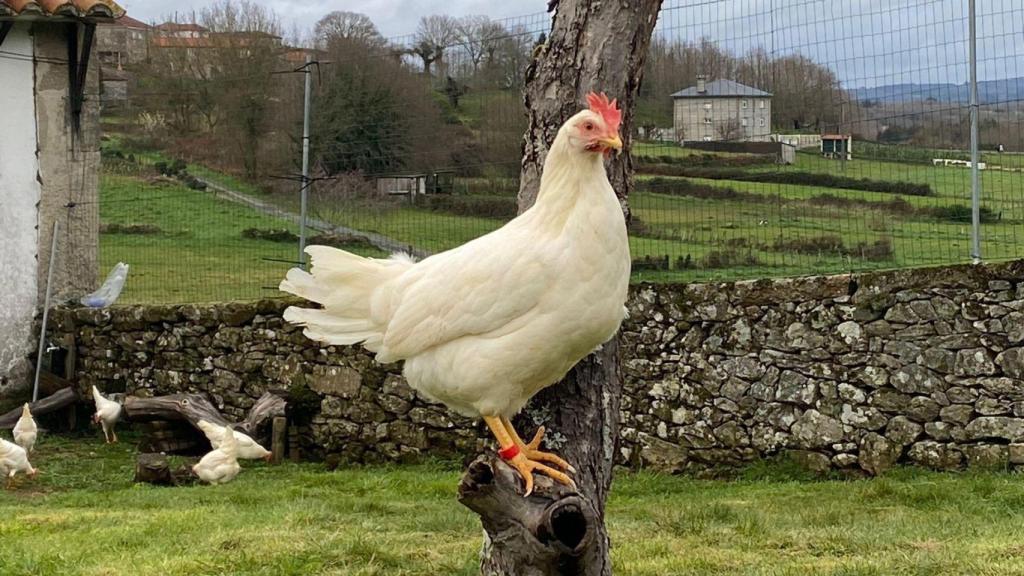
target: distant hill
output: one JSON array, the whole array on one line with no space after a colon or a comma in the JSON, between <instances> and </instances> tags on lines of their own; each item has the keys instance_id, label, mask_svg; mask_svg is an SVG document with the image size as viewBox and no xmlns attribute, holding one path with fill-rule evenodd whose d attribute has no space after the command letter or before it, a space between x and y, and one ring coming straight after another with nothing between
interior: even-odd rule
<instances>
[{"instance_id":1,"label":"distant hill","mask_svg":"<svg viewBox=\"0 0 1024 576\"><path fill-rule=\"evenodd\" d=\"M854 98L861 101L868 100L890 103L896 102L917 101L932 99L937 102L958 103L965 103L970 100L967 82L960 84L916 84L912 83L885 85L871 88L860 88L849 90ZM982 104L1024 100L1024 77L978 82L979 100Z\"/></svg>"}]
</instances>

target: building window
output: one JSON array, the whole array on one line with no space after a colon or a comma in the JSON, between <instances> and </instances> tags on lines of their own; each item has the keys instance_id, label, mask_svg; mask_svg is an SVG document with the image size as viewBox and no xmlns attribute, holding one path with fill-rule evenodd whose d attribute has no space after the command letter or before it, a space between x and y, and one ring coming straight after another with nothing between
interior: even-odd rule
<instances>
[{"instance_id":1,"label":"building window","mask_svg":"<svg viewBox=\"0 0 1024 576\"><path fill-rule=\"evenodd\" d=\"M744 108L744 109L748 108L749 101L745 100L742 100L742 108Z\"/></svg>"},{"instance_id":2,"label":"building window","mask_svg":"<svg viewBox=\"0 0 1024 576\"><path fill-rule=\"evenodd\" d=\"M709 110L713 109L712 108L712 102L709 101L704 103L704 109Z\"/></svg>"},{"instance_id":3,"label":"building window","mask_svg":"<svg viewBox=\"0 0 1024 576\"><path fill-rule=\"evenodd\" d=\"M758 101L758 108L763 109L765 108L765 99L764 101L763 99Z\"/></svg>"},{"instance_id":4,"label":"building window","mask_svg":"<svg viewBox=\"0 0 1024 576\"><path fill-rule=\"evenodd\" d=\"M760 127L764 127L765 125L765 119L763 118L759 118L758 121L758 126Z\"/></svg>"},{"instance_id":5,"label":"building window","mask_svg":"<svg viewBox=\"0 0 1024 576\"><path fill-rule=\"evenodd\" d=\"M745 127L748 126L748 118L742 118L741 121L741 126Z\"/></svg>"},{"instance_id":6,"label":"building window","mask_svg":"<svg viewBox=\"0 0 1024 576\"><path fill-rule=\"evenodd\" d=\"M712 124L712 119L708 117L705 117L704 120L704 124L708 125Z\"/></svg>"}]
</instances>

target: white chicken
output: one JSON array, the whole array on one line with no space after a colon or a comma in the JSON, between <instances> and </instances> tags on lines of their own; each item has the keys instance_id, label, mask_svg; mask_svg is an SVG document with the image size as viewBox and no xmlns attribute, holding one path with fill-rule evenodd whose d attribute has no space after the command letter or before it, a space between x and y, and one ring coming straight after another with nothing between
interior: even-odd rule
<instances>
[{"instance_id":1,"label":"white chicken","mask_svg":"<svg viewBox=\"0 0 1024 576\"><path fill-rule=\"evenodd\" d=\"M269 462L272 456L271 452L267 450L252 438L243 433L234 430L233 435L237 443L237 457L243 459L262 459ZM204 420L200 420L197 425L203 432L214 449L220 448L223 436L227 429L227 427L217 425Z\"/></svg>"},{"instance_id":2,"label":"white chicken","mask_svg":"<svg viewBox=\"0 0 1024 576\"><path fill-rule=\"evenodd\" d=\"M618 131L622 112L602 94L588 94L589 109L577 113L561 126L548 152L535 205L499 229L456 248L415 262L402 254L388 259L366 258L326 246L308 246L313 265L311 273L292 268L279 288L322 305L322 309L287 308L284 319L305 326L304 334L313 340L334 345L363 344L382 363L404 360L404 374L412 387L463 415L482 416L500 445L499 454L523 475L526 495L532 492L534 469L568 485L571 466L559 457L539 450L543 427L530 443L524 443L509 421L538 391L559 381L579 360L615 335L624 317L630 270L629 248L623 211L606 174L602 156L622 147Z\"/></svg>"},{"instance_id":3,"label":"white chicken","mask_svg":"<svg viewBox=\"0 0 1024 576\"><path fill-rule=\"evenodd\" d=\"M12 430L13 436L15 443L25 449L28 454L32 452L37 438L38 430L37 426L32 416L29 404L25 403L23 406L22 414Z\"/></svg>"},{"instance_id":4,"label":"white chicken","mask_svg":"<svg viewBox=\"0 0 1024 576\"><path fill-rule=\"evenodd\" d=\"M109 400L102 395L95 386L92 386L92 392L96 408L93 418L93 422L101 425L107 443L118 442L114 427L121 415L122 407L119 403Z\"/></svg>"},{"instance_id":5,"label":"white chicken","mask_svg":"<svg viewBox=\"0 0 1024 576\"><path fill-rule=\"evenodd\" d=\"M232 430L229 425L225 430L218 448L206 454L192 469L196 476L210 484L223 484L231 481L238 475L241 469L237 459L238 455L238 444Z\"/></svg>"},{"instance_id":6,"label":"white chicken","mask_svg":"<svg viewBox=\"0 0 1024 576\"><path fill-rule=\"evenodd\" d=\"M26 450L20 446L0 437L0 476L7 478L7 487L10 488L14 477L19 472L24 473L33 478L38 472L29 462Z\"/></svg>"}]
</instances>

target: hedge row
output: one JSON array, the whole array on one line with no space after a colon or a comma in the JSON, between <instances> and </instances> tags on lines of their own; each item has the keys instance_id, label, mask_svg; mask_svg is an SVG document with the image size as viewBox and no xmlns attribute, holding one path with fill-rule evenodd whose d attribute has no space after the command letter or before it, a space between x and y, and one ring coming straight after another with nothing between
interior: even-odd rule
<instances>
[{"instance_id":1,"label":"hedge row","mask_svg":"<svg viewBox=\"0 0 1024 576\"><path fill-rule=\"evenodd\" d=\"M515 196L437 195L417 196L415 202L416 206L430 211L447 213L456 215L509 220L517 216L517 204Z\"/></svg>"},{"instance_id":2,"label":"hedge row","mask_svg":"<svg viewBox=\"0 0 1024 576\"><path fill-rule=\"evenodd\" d=\"M918 196L933 196L934 193L929 184L898 181L888 181L857 178L821 173L793 171L776 171L754 172L736 169L717 169L659 164L642 165L638 171L643 174L704 179L801 185L857 190Z\"/></svg>"}]
</instances>

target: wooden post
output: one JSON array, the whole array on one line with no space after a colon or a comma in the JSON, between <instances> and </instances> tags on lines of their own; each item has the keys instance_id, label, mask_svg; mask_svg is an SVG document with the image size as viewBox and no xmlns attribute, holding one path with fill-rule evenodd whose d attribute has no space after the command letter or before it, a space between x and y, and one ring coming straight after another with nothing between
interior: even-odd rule
<instances>
[{"instance_id":1,"label":"wooden post","mask_svg":"<svg viewBox=\"0 0 1024 576\"><path fill-rule=\"evenodd\" d=\"M295 463L300 462L300 453L299 430L297 426L289 426L289 456L291 461Z\"/></svg>"},{"instance_id":2,"label":"wooden post","mask_svg":"<svg viewBox=\"0 0 1024 576\"><path fill-rule=\"evenodd\" d=\"M271 443L272 459L275 464L280 464L283 460L285 451L286 433L286 418L282 416L273 417L272 426L272 438Z\"/></svg>"}]
</instances>

